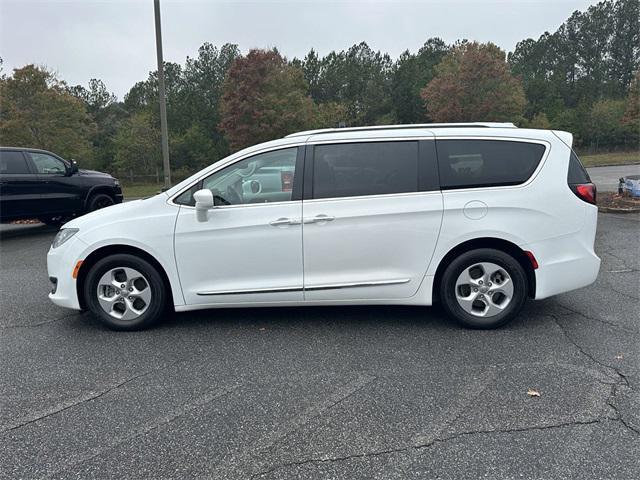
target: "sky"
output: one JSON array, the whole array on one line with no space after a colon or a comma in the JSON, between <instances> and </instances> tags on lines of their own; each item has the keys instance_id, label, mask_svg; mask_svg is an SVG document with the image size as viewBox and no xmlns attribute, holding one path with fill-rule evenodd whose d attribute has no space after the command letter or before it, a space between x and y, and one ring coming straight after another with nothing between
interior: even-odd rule
<instances>
[{"instance_id":1,"label":"sky","mask_svg":"<svg viewBox=\"0 0 640 480\"><path fill-rule=\"evenodd\" d=\"M467 0L377 1L353 0L331 1L161 0L162 30L165 60L183 64L187 56L196 57L199 46L206 42L219 46L225 43L237 43L244 54L250 49L275 47L288 58L302 58L313 47L321 56L333 50L343 50L364 40L374 49L389 53L395 59L406 49L415 52L429 37L439 37L449 44L464 38L483 42L492 41L506 51L513 51L518 41L527 38L537 38L546 31L554 32L575 10L584 10L595 2L587 0ZM71 85L86 85L91 78L100 78L121 100L134 83L147 78L148 72L156 68L155 36L152 0L0 0L0 56L4 61L3 72L8 74L15 68L31 63L46 66Z\"/></svg>"}]
</instances>

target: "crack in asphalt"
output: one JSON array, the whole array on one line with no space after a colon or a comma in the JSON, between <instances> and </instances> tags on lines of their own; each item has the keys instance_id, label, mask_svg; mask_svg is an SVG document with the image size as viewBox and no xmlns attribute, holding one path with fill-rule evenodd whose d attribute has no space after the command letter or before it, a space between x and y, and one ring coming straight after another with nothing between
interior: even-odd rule
<instances>
[{"instance_id":1,"label":"crack in asphalt","mask_svg":"<svg viewBox=\"0 0 640 480\"><path fill-rule=\"evenodd\" d=\"M171 423L198 408L205 406L218 399L229 394L238 389L241 385L237 384L207 392L194 400L186 402L164 415L159 416L153 421L148 422L137 427L127 434L121 436L107 441L106 445L94 448L83 454L67 460L61 468L51 473L47 474L46 478L55 478L72 467L79 464L85 463L124 443L146 435L151 432L163 426Z\"/></svg>"},{"instance_id":2,"label":"crack in asphalt","mask_svg":"<svg viewBox=\"0 0 640 480\"><path fill-rule=\"evenodd\" d=\"M269 449L274 445L287 439L290 435L298 430L309 422L323 413L327 412L359 392L378 378L376 376L368 374L359 374L357 378L347 383L332 393L325 399L320 401L306 409L298 416L279 428L273 433L264 438L259 439L251 446L245 449L239 454L233 455L226 459L213 465L213 473L212 478L224 478L229 476L229 472L224 469L229 465L235 466L245 463L238 460L248 460L251 455L258 451L263 451Z\"/></svg>"},{"instance_id":3,"label":"crack in asphalt","mask_svg":"<svg viewBox=\"0 0 640 480\"><path fill-rule=\"evenodd\" d=\"M595 317L590 316L580 311L566 305L557 300L556 299L556 304L570 312L569 314L563 314L563 316L574 314L579 315L589 320L603 324L628 333L636 334L636 335L640 334L640 331L634 329L619 325L610 321ZM551 313L547 315L553 316Z\"/></svg>"},{"instance_id":4,"label":"crack in asphalt","mask_svg":"<svg viewBox=\"0 0 640 480\"><path fill-rule=\"evenodd\" d=\"M581 346L567 333L567 329L563 327L556 315L548 313L547 315L552 318L554 322L559 328L563 334L576 349L594 363L612 372L616 375L616 382L611 385L611 392L608 400L607 405L614 410L616 417L612 419L620 422L626 428L636 434L640 435L640 430L627 422L620 411L617 404L617 398L620 386L626 388L632 391L634 390L625 374L621 372L619 368L605 363L599 360L593 355L588 352Z\"/></svg>"},{"instance_id":5,"label":"crack in asphalt","mask_svg":"<svg viewBox=\"0 0 640 480\"><path fill-rule=\"evenodd\" d=\"M0 433L4 433L10 431L18 429L52 416L85 403L90 402L126 385L131 382L143 377L159 371L165 370L183 361L183 358L161 367L146 371L128 378L111 386L108 388L98 392L89 392L78 399L64 401L60 404L56 405L49 410L42 413L35 414L29 418L24 417L15 422L0 426Z\"/></svg>"},{"instance_id":6,"label":"crack in asphalt","mask_svg":"<svg viewBox=\"0 0 640 480\"><path fill-rule=\"evenodd\" d=\"M489 434L503 434L546 430L578 426L593 425L601 422L605 418L596 418L591 420L567 422L549 425L537 425L525 427L506 429L480 430L458 432L448 436L434 438L427 442L418 444L409 445L391 449L359 453L337 457L314 458L289 462L274 466L266 470L254 474L249 478L253 479L267 475L276 471L295 466L301 466L309 464L341 462L355 459L368 458L419 450L428 448L436 444L445 443L466 436Z\"/></svg>"},{"instance_id":7,"label":"crack in asphalt","mask_svg":"<svg viewBox=\"0 0 640 480\"><path fill-rule=\"evenodd\" d=\"M57 322L63 320L82 315L82 312L76 312L74 313L67 314L60 317L32 324L19 324L3 326L0 326L0 330L5 330L21 328L33 328Z\"/></svg>"}]
</instances>

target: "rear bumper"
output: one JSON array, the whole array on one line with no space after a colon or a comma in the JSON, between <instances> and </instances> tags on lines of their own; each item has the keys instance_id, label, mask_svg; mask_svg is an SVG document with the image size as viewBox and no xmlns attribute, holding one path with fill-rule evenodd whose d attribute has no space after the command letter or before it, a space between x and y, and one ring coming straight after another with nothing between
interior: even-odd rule
<instances>
[{"instance_id":1,"label":"rear bumper","mask_svg":"<svg viewBox=\"0 0 640 480\"><path fill-rule=\"evenodd\" d=\"M599 272L601 261L594 251L593 247L595 239L597 216L596 211L590 211L581 230L575 233L521 246L523 249L533 252L539 264L539 268L535 270L536 282L535 299L541 299L587 286L595 282Z\"/></svg>"}]
</instances>

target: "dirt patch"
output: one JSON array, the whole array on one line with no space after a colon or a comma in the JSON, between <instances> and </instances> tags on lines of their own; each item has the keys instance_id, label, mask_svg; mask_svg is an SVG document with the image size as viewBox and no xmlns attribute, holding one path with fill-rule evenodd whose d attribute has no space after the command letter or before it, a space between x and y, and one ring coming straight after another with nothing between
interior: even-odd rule
<instances>
[{"instance_id":1,"label":"dirt patch","mask_svg":"<svg viewBox=\"0 0 640 480\"><path fill-rule=\"evenodd\" d=\"M600 211L606 213L633 213L640 212L640 199L636 198L636 199L626 195L621 195L617 193L605 192L598 194L597 203Z\"/></svg>"}]
</instances>

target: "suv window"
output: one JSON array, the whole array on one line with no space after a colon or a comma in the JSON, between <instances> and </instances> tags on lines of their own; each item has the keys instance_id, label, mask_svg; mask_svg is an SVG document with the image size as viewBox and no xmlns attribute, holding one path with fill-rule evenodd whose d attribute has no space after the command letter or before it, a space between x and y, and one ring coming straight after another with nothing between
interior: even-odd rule
<instances>
[{"instance_id":1,"label":"suv window","mask_svg":"<svg viewBox=\"0 0 640 480\"><path fill-rule=\"evenodd\" d=\"M39 174L51 174L60 175L66 173L66 164L61 160L50 155L42 153L29 152L28 154L34 163Z\"/></svg>"},{"instance_id":2,"label":"suv window","mask_svg":"<svg viewBox=\"0 0 640 480\"><path fill-rule=\"evenodd\" d=\"M26 160L21 152L17 151L0 151L0 174L27 174L31 173L28 167Z\"/></svg>"},{"instance_id":3,"label":"suv window","mask_svg":"<svg viewBox=\"0 0 640 480\"><path fill-rule=\"evenodd\" d=\"M491 186L515 185L523 183L529 179L537 167L545 151L545 146L541 144L515 141L491 140L455 140L437 140L437 149L440 179L442 189Z\"/></svg>"},{"instance_id":4,"label":"suv window","mask_svg":"<svg viewBox=\"0 0 640 480\"><path fill-rule=\"evenodd\" d=\"M418 191L418 141L399 141L394 142L345 143L341 144L318 145L314 147L313 174L313 199L332 198L414 192Z\"/></svg>"},{"instance_id":5,"label":"suv window","mask_svg":"<svg viewBox=\"0 0 640 480\"><path fill-rule=\"evenodd\" d=\"M210 189L214 195L215 205L234 205L291 201L292 195L298 147L293 147L260 154L244 159L214 173L175 199L175 203L194 206L193 194L200 189Z\"/></svg>"}]
</instances>

